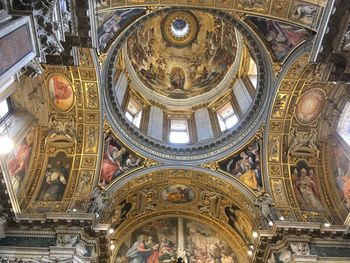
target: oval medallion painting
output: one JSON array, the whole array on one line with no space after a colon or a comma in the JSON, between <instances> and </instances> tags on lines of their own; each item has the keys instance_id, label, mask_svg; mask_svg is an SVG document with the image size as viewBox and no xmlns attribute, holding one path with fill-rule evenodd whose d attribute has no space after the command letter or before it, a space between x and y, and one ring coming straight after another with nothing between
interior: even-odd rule
<instances>
[{"instance_id":1,"label":"oval medallion painting","mask_svg":"<svg viewBox=\"0 0 350 263\"><path fill-rule=\"evenodd\" d=\"M161 193L161 197L163 201L179 204L180 203L187 203L193 201L195 198L195 194L193 190L189 187L181 184L174 184L176 185L171 185L166 187Z\"/></svg>"},{"instance_id":2,"label":"oval medallion painting","mask_svg":"<svg viewBox=\"0 0 350 263\"><path fill-rule=\"evenodd\" d=\"M325 94L322 90L318 89L312 89L307 91L300 97L300 98L296 106L296 117L299 123L304 124L304 125L312 123L319 115L321 111L325 101Z\"/></svg>"},{"instance_id":3,"label":"oval medallion painting","mask_svg":"<svg viewBox=\"0 0 350 263\"><path fill-rule=\"evenodd\" d=\"M72 107L74 100L74 94L73 89L69 81L64 76L57 74L55 74L50 77L48 82L49 96L50 100L52 104L58 111L63 111L61 112L67 111Z\"/></svg>"}]
</instances>

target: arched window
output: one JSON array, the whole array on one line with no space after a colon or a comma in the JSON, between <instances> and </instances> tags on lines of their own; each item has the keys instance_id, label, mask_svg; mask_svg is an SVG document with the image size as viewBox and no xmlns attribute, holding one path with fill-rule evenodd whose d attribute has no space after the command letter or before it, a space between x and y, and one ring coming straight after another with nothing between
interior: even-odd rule
<instances>
[{"instance_id":1,"label":"arched window","mask_svg":"<svg viewBox=\"0 0 350 263\"><path fill-rule=\"evenodd\" d=\"M140 128L141 119L142 115L142 108L132 97L129 99L128 106L127 104L125 115L129 121L133 123L137 128Z\"/></svg>"},{"instance_id":2,"label":"arched window","mask_svg":"<svg viewBox=\"0 0 350 263\"><path fill-rule=\"evenodd\" d=\"M217 110L217 115L220 128L221 132L225 131L230 128L234 126L238 121L238 117L235 113L233 108L231 102L227 102L225 105Z\"/></svg>"},{"instance_id":3,"label":"arched window","mask_svg":"<svg viewBox=\"0 0 350 263\"><path fill-rule=\"evenodd\" d=\"M189 135L188 120L181 120L175 119L177 120L172 119L174 120L170 120L170 126L169 141L172 143L189 143L190 139Z\"/></svg>"},{"instance_id":4,"label":"arched window","mask_svg":"<svg viewBox=\"0 0 350 263\"><path fill-rule=\"evenodd\" d=\"M255 90L257 86L257 67L255 61L251 58L250 58L248 74L248 76L254 88Z\"/></svg>"},{"instance_id":5,"label":"arched window","mask_svg":"<svg viewBox=\"0 0 350 263\"><path fill-rule=\"evenodd\" d=\"M4 100L0 103L0 124L4 122L3 121L11 114L11 107L10 98L8 98Z\"/></svg>"}]
</instances>

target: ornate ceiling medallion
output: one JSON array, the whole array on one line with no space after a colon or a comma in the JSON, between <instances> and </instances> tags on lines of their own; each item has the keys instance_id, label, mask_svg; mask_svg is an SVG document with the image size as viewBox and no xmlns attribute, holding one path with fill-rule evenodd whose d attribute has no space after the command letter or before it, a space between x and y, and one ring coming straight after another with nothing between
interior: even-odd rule
<instances>
[{"instance_id":1,"label":"ornate ceiling medallion","mask_svg":"<svg viewBox=\"0 0 350 263\"><path fill-rule=\"evenodd\" d=\"M161 29L164 40L166 41L168 45L176 47L185 47L191 45L192 43L197 37L199 30L199 25L198 20L194 14L188 11L179 11L173 12L165 16L162 22Z\"/></svg>"}]
</instances>

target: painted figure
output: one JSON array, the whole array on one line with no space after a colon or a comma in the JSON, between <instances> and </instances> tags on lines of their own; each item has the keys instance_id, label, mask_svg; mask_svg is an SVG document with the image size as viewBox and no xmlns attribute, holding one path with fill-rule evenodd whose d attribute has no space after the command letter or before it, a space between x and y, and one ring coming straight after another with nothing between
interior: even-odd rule
<instances>
[{"instance_id":1,"label":"painted figure","mask_svg":"<svg viewBox=\"0 0 350 263\"><path fill-rule=\"evenodd\" d=\"M129 263L146 263L147 261L147 259L150 254L152 249L146 247L146 236L144 235L140 235L137 241L132 245L128 251L127 250L126 256L129 260Z\"/></svg>"},{"instance_id":2,"label":"painted figure","mask_svg":"<svg viewBox=\"0 0 350 263\"><path fill-rule=\"evenodd\" d=\"M55 164L48 164L48 168L45 174L44 180L45 180L38 198L38 200L49 201L60 201L62 198L68 181L69 171L68 173L69 165L70 164L64 165L61 160L57 160Z\"/></svg>"},{"instance_id":3,"label":"painted figure","mask_svg":"<svg viewBox=\"0 0 350 263\"><path fill-rule=\"evenodd\" d=\"M136 168L142 165L143 159L129 152L123 147L110 135L107 135L105 142L105 147L101 169L100 182L104 187L112 182L112 181L125 172Z\"/></svg>"},{"instance_id":4,"label":"painted figure","mask_svg":"<svg viewBox=\"0 0 350 263\"><path fill-rule=\"evenodd\" d=\"M345 152L339 147L343 147L336 144L334 144L333 147L333 158L332 162L333 174L335 181L336 184L338 188L340 197L344 203L344 204L350 211L350 161Z\"/></svg>"},{"instance_id":5,"label":"painted figure","mask_svg":"<svg viewBox=\"0 0 350 263\"><path fill-rule=\"evenodd\" d=\"M14 154L10 160L9 160L7 165L10 177L13 187L14 191L16 192L18 191L20 186L24 179L26 173L28 169L33 145L33 140L34 130L31 130L22 141L19 146L15 149Z\"/></svg>"},{"instance_id":6,"label":"painted figure","mask_svg":"<svg viewBox=\"0 0 350 263\"><path fill-rule=\"evenodd\" d=\"M228 218L228 224L237 232L244 242L250 243L251 242L250 237L252 230L252 224L247 218L243 211L242 211L237 207L234 205L225 207L225 213Z\"/></svg>"},{"instance_id":7,"label":"painted figure","mask_svg":"<svg viewBox=\"0 0 350 263\"><path fill-rule=\"evenodd\" d=\"M226 171L240 179L243 182L250 188L253 190L258 191L261 189L262 185L261 171L260 164L260 156L259 151L260 147L258 141L256 141L250 145L238 155L234 156L228 160L220 163L220 167L225 169Z\"/></svg>"},{"instance_id":8,"label":"painted figure","mask_svg":"<svg viewBox=\"0 0 350 263\"><path fill-rule=\"evenodd\" d=\"M57 74L55 74L50 77L49 82L49 97L52 103L55 107L57 109L61 111L65 111L69 109L72 105L74 101L74 95L73 90L70 83L69 82L65 77Z\"/></svg>"},{"instance_id":9,"label":"painted figure","mask_svg":"<svg viewBox=\"0 0 350 263\"><path fill-rule=\"evenodd\" d=\"M178 185L171 185L166 188L162 191L162 199L169 202L176 203L184 203L191 202L194 198L195 197L194 193L192 189L184 185L176 184Z\"/></svg>"},{"instance_id":10,"label":"painted figure","mask_svg":"<svg viewBox=\"0 0 350 263\"><path fill-rule=\"evenodd\" d=\"M102 184L108 184L114 179L123 173L123 169L121 165L121 161L122 155L127 151L123 147L119 149L115 146L111 145L110 142L112 139L111 137L107 139L107 148L104 155L103 160L102 166L101 179L100 180Z\"/></svg>"},{"instance_id":11,"label":"painted figure","mask_svg":"<svg viewBox=\"0 0 350 263\"><path fill-rule=\"evenodd\" d=\"M308 210L322 210L322 206L320 202L318 191L316 184L313 178L313 169L308 169L308 167L302 164L304 162L299 162L296 168L293 169L293 176L297 179L294 186L294 190L299 203L303 209Z\"/></svg>"},{"instance_id":12,"label":"painted figure","mask_svg":"<svg viewBox=\"0 0 350 263\"><path fill-rule=\"evenodd\" d=\"M303 28L288 24L279 22L272 20L267 20L260 18L250 17L249 20L254 23L257 28L258 28L269 44L277 60L281 61L285 59L289 54L291 50L305 40L310 33L309 31Z\"/></svg>"},{"instance_id":13,"label":"painted figure","mask_svg":"<svg viewBox=\"0 0 350 263\"><path fill-rule=\"evenodd\" d=\"M109 42L118 31L127 24L129 20L134 18L140 14L145 11L142 9L129 9L125 10L118 10L114 12L108 17L106 19L102 18L103 14L99 17L100 22L101 20L101 25L98 29L98 39L99 49L102 50L106 48Z\"/></svg>"}]
</instances>

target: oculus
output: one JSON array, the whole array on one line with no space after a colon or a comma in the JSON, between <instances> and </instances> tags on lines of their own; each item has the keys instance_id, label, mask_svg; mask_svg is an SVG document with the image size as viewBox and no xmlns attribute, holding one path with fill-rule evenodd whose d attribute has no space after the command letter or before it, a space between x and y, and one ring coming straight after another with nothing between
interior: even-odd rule
<instances>
[{"instance_id":1,"label":"oculus","mask_svg":"<svg viewBox=\"0 0 350 263\"><path fill-rule=\"evenodd\" d=\"M176 18L173 22L171 26L171 31L174 36L178 38L181 38L186 36L189 32L189 25L186 20L185 20L182 18Z\"/></svg>"}]
</instances>

